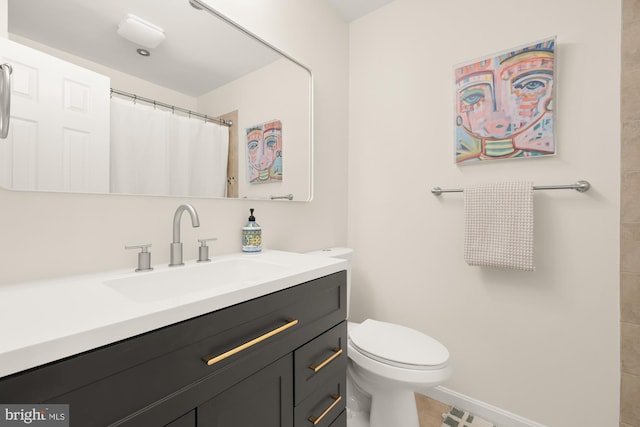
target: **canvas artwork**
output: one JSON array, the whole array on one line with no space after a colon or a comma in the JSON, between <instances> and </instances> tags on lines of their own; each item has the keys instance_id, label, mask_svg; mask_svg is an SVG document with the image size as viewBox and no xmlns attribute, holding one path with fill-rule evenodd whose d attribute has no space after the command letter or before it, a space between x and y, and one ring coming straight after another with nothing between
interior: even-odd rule
<instances>
[{"instance_id":1,"label":"canvas artwork","mask_svg":"<svg viewBox=\"0 0 640 427\"><path fill-rule=\"evenodd\" d=\"M246 129L247 143L247 164L249 183L254 184L273 182L279 182L283 180L282 157L282 123L278 120L275 120L253 126Z\"/></svg>"},{"instance_id":2,"label":"canvas artwork","mask_svg":"<svg viewBox=\"0 0 640 427\"><path fill-rule=\"evenodd\" d=\"M455 67L455 163L467 163L490 160L533 157L554 155L556 151L553 128L554 74L554 58L556 37L544 40L496 54Z\"/></svg>"}]
</instances>

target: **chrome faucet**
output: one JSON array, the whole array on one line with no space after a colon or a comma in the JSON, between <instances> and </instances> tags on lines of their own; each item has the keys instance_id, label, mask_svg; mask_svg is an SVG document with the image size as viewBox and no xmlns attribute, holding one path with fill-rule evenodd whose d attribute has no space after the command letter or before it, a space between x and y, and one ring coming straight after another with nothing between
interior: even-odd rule
<instances>
[{"instance_id":1,"label":"chrome faucet","mask_svg":"<svg viewBox=\"0 0 640 427\"><path fill-rule=\"evenodd\" d=\"M180 222L182 214L185 210L190 214L193 227L199 227L200 225L198 215L194 208L189 204L183 204L178 207L174 215L173 224L173 241L170 248L170 262L169 266L177 266L184 265L183 260L182 244L180 241Z\"/></svg>"}]
</instances>

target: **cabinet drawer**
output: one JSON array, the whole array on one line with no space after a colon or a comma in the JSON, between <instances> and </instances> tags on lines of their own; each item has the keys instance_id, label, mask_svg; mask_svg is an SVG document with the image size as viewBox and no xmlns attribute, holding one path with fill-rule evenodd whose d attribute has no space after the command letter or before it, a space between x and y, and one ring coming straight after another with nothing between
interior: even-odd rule
<instances>
[{"instance_id":1,"label":"cabinet drawer","mask_svg":"<svg viewBox=\"0 0 640 427\"><path fill-rule=\"evenodd\" d=\"M321 385L315 390L309 394L307 398L294 408L294 422L295 427L329 427L333 422L346 408L346 375L343 374L331 381L327 382Z\"/></svg>"},{"instance_id":2,"label":"cabinet drawer","mask_svg":"<svg viewBox=\"0 0 640 427\"><path fill-rule=\"evenodd\" d=\"M345 409L335 420L330 426L331 427L347 427L347 410Z\"/></svg>"},{"instance_id":3,"label":"cabinet drawer","mask_svg":"<svg viewBox=\"0 0 640 427\"><path fill-rule=\"evenodd\" d=\"M196 427L196 410L194 409L177 419L171 422L164 427Z\"/></svg>"},{"instance_id":4,"label":"cabinet drawer","mask_svg":"<svg viewBox=\"0 0 640 427\"><path fill-rule=\"evenodd\" d=\"M197 408L197 427L248 427L252 426L269 427L291 427L293 423L293 415L291 410L293 374L292 369L292 358L289 354L214 397Z\"/></svg>"},{"instance_id":5,"label":"cabinet drawer","mask_svg":"<svg viewBox=\"0 0 640 427\"><path fill-rule=\"evenodd\" d=\"M135 426L144 425L163 425L187 412L232 384L254 373L345 319L346 313L345 271L334 274L169 326L35 369L0 379L0 403L69 403L73 424L84 427L106 425L112 423ZM209 366L202 360L206 355L225 356ZM171 396L173 404L162 404Z\"/></svg>"},{"instance_id":6,"label":"cabinet drawer","mask_svg":"<svg viewBox=\"0 0 640 427\"><path fill-rule=\"evenodd\" d=\"M322 384L333 379L335 383L335 378L346 371L347 361L347 347L346 343L347 331L347 325L345 321L319 336L302 347L296 350L294 354L296 376L295 381L295 405L299 404L314 390Z\"/></svg>"}]
</instances>

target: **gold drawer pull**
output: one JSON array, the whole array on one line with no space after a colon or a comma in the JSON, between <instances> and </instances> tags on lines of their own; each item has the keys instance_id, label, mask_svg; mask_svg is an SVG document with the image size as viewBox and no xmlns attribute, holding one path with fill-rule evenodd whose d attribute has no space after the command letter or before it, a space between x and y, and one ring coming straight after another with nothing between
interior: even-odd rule
<instances>
[{"instance_id":1,"label":"gold drawer pull","mask_svg":"<svg viewBox=\"0 0 640 427\"><path fill-rule=\"evenodd\" d=\"M225 359L267 339L280 333L298 324L298 320L294 319L289 321L288 323L260 336L232 349L221 354L216 356L212 355L208 355L202 358L206 364L210 366Z\"/></svg>"},{"instance_id":2,"label":"gold drawer pull","mask_svg":"<svg viewBox=\"0 0 640 427\"><path fill-rule=\"evenodd\" d=\"M333 395L331 396L334 400L334 402L318 417L311 416L311 417L307 419L315 426L315 425L319 424L326 415L343 399L340 395Z\"/></svg>"},{"instance_id":3,"label":"gold drawer pull","mask_svg":"<svg viewBox=\"0 0 640 427\"><path fill-rule=\"evenodd\" d=\"M308 367L314 371L314 372L318 372L320 370L335 359L339 357L343 352L344 351L340 348L341 349L334 349L334 354L321 363L317 365L313 364Z\"/></svg>"}]
</instances>

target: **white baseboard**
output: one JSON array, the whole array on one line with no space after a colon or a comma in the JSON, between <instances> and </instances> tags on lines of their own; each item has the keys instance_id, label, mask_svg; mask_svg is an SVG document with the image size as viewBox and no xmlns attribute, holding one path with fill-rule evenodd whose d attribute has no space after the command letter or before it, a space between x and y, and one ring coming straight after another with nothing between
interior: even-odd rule
<instances>
[{"instance_id":1,"label":"white baseboard","mask_svg":"<svg viewBox=\"0 0 640 427\"><path fill-rule=\"evenodd\" d=\"M425 395L448 405L457 407L492 422L499 427L546 427L544 425L525 418L483 402L441 386L426 391Z\"/></svg>"}]
</instances>

